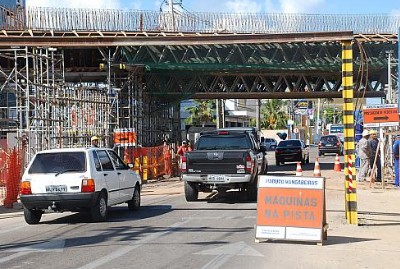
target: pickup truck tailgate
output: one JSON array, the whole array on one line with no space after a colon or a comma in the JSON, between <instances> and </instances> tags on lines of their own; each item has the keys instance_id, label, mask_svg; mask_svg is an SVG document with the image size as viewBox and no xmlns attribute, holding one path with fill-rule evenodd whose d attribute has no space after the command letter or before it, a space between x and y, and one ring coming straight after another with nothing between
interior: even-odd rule
<instances>
[{"instance_id":1,"label":"pickup truck tailgate","mask_svg":"<svg viewBox=\"0 0 400 269\"><path fill-rule=\"evenodd\" d=\"M216 174L244 174L245 172L246 157L249 153L245 150L241 150L207 151L197 150L187 154L187 173L189 174L193 173Z\"/></svg>"}]
</instances>

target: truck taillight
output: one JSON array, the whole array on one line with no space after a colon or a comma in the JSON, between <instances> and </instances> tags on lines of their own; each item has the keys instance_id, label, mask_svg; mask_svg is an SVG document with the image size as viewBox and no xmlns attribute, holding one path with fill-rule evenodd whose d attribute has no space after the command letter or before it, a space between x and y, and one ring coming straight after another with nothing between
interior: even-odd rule
<instances>
[{"instance_id":1,"label":"truck taillight","mask_svg":"<svg viewBox=\"0 0 400 269\"><path fill-rule=\"evenodd\" d=\"M27 195L32 194L31 187L31 185L29 181L22 181L20 187L20 193L23 195Z\"/></svg>"},{"instance_id":2,"label":"truck taillight","mask_svg":"<svg viewBox=\"0 0 400 269\"><path fill-rule=\"evenodd\" d=\"M181 160L181 170L182 172L186 172L187 170L187 165L186 167L187 162L187 159L184 155Z\"/></svg>"},{"instance_id":3,"label":"truck taillight","mask_svg":"<svg viewBox=\"0 0 400 269\"><path fill-rule=\"evenodd\" d=\"M246 172L251 173L253 169L253 163L250 155L247 155L246 158Z\"/></svg>"},{"instance_id":4,"label":"truck taillight","mask_svg":"<svg viewBox=\"0 0 400 269\"><path fill-rule=\"evenodd\" d=\"M95 184L94 179L82 179L81 192L95 192Z\"/></svg>"}]
</instances>

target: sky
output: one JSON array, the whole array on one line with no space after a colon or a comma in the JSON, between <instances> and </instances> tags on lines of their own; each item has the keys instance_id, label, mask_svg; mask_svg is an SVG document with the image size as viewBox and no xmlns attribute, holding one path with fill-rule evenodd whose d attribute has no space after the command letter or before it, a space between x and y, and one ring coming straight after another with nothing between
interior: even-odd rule
<instances>
[{"instance_id":1,"label":"sky","mask_svg":"<svg viewBox=\"0 0 400 269\"><path fill-rule=\"evenodd\" d=\"M373 1L357 0L307 0L303 1L299 0L208 0L181 0L183 6L187 11L194 12L216 12L239 13L296 13L319 14L391 14L400 15L400 0L394 0ZM165 6L164 2L169 0L76 0L26 0L27 6L58 7L81 8L131 9L159 11L161 6ZM176 3L180 0L174 0Z\"/></svg>"}]
</instances>

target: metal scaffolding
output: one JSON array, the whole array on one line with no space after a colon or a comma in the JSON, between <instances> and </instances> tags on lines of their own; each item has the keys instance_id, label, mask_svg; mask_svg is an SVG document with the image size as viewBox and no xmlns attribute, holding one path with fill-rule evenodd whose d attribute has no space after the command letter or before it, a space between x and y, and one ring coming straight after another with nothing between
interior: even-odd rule
<instances>
[{"instance_id":1,"label":"metal scaffolding","mask_svg":"<svg viewBox=\"0 0 400 269\"><path fill-rule=\"evenodd\" d=\"M119 101L118 118L119 128L134 128L138 133L137 145L149 146L160 145L165 138L176 140L178 139L180 125L179 118L179 101L174 104L165 100L165 96L157 98L148 95L150 86L148 82L149 78L137 70L133 70L123 77L115 81L116 84L121 86Z\"/></svg>"},{"instance_id":2,"label":"metal scaffolding","mask_svg":"<svg viewBox=\"0 0 400 269\"><path fill-rule=\"evenodd\" d=\"M26 47L22 48L0 49L0 107L1 121L0 132L2 141L7 141L7 147L24 145L26 149L26 162L30 160L37 151L54 148L88 146L90 142L90 137L94 135L101 137L101 146L111 147L115 146L113 134L114 130L128 129L133 130L137 136L137 141L129 146L147 146L160 145L164 138L179 139L179 102L174 106L168 101L150 96L146 92L149 87L144 74L141 70L122 71L115 67L120 65L115 57L110 57L111 52L103 51L103 56L108 54L107 63L107 76L92 78L93 82L88 82L88 78L81 82L74 80L75 82L66 81L64 51L53 48Z\"/></svg>"},{"instance_id":3,"label":"metal scaffolding","mask_svg":"<svg viewBox=\"0 0 400 269\"><path fill-rule=\"evenodd\" d=\"M25 48L0 49L0 58L7 60L1 63L9 62L7 66L1 67L0 72L0 78L2 82L0 93L8 106L1 106L1 112L3 119L7 119L8 123L15 122L16 126L4 124L2 130L3 140L8 133L8 146L13 146L21 142L26 145L28 161L38 150L71 146L84 146L90 144L90 136L97 135L103 138L104 145L109 145L110 132L108 126L111 121L110 117L112 105L108 91L104 86L86 83L65 83L64 63L63 52L52 48ZM18 138L12 142L12 137Z\"/></svg>"}]
</instances>

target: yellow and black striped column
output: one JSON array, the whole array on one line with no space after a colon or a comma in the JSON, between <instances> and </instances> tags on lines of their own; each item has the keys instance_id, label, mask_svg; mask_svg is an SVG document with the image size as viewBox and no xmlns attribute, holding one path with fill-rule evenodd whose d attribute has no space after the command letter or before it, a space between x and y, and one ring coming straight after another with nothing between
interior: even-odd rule
<instances>
[{"instance_id":1,"label":"yellow and black striped column","mask_svg":"<svg viewBox=\"0 0 400 269\"><path fill-rule=\"evenodd\" d=\"M343 103L344 139L345 159L345 201L346 219L349 224L358 224L357 203L357 195L356 172L354 164L355 156L355 145L354 116L353 91L353 64L352 41L342 41L342 85L343 89L342 93Z\"/></svg>"}]
</instances>

